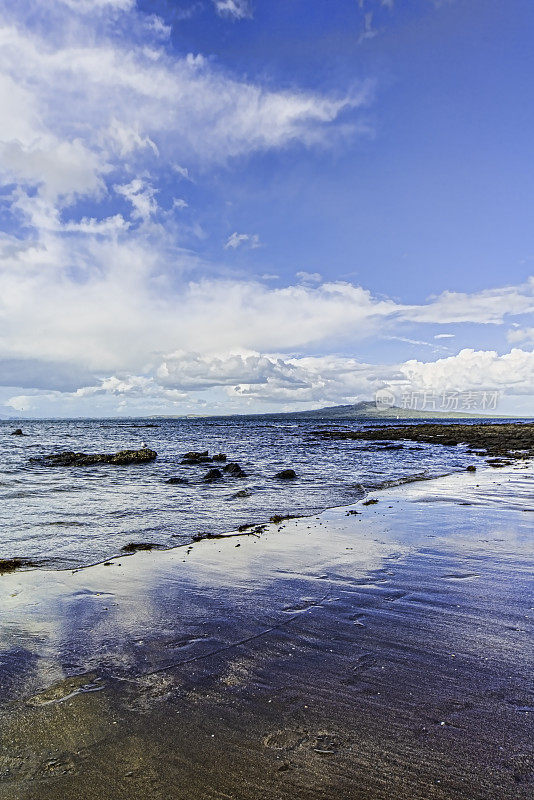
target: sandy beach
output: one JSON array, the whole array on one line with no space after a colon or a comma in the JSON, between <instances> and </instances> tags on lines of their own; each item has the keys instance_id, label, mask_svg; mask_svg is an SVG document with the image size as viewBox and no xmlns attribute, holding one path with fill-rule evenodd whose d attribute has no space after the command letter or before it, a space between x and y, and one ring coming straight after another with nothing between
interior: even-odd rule
<instances>
[{"instance_id":1,"label":"sandy beach","mask_svg":"<svg viewBox=\"0 0 534 800\"><path fill-rule=\"evenodd\" d=\"M498 800L532 797L531 765L534 704L531 691L532 527L534 508L534 475L530 461L510 467L463 473L376 492L354 506L269 526L261 535L232 535L162 552L141 552L77 571L28 570L0 576L2 607L0 623L0 799L5 800L164 798L188 799L363 798Z\"/></svg>"}]
</instances>

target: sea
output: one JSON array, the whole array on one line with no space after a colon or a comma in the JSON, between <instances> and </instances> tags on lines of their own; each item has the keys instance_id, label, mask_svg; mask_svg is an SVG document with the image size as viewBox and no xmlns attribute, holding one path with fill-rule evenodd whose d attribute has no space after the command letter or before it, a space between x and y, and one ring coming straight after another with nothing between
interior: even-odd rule
<instances>
[{"instance_id":1,"label":"sea","mask_svg":"<svg viewBox=\"0 0 534 800\"><path fill-rule=\"evenodd\" d=\"M196 535L229 532L244 524L268 522L273 515L314 515L329 507L350 505L371 490L462 471L469 465L485 463L464 446L451 447L407 442L399 449L380 442L324 439L317 434L323 429L357 430L378 425L399 424L352 419L317 419L264 416L178 419L105 419L0 421L0 558L23 558L47 569L72 569L107 560L134 542L170 548L191 542ZM99 453L146 447L158 452L156 461L128 466L99 465L87 467L46 466L31 459L63 451ZM211 465L181 465L182 455L191 450L226 454L228 461L238 462L246 474L244 478L225 477L209 484L202 479ZM283 481L275 478L276 473L288 467L296 471L296 480ZM187 479L186 485L167 483L172 477ZM24 436L10 435L16 427L23 427ZM235 495L246 489L246 497Z\"/></svg>"}]
</instances>

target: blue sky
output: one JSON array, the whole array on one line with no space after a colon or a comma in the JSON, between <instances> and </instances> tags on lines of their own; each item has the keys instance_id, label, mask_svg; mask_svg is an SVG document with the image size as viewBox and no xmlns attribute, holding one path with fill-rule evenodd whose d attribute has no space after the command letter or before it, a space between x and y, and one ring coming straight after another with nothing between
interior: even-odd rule
<instances>
[{"instance_id":1,"label":"blue sky","mask_svg":"<svg viewBox=\"0 0 534 800\"><path fill-rule=\"evenodd\" d=\"M533 139L534 9L531 2L486 0L338 0L49 0L5 0L0 17L0 415L55 416L250 412L308 408L367 399L387 385L397 393L499 391L503 413L534 413L534 314Z\"/></svg>"}]
</instances>

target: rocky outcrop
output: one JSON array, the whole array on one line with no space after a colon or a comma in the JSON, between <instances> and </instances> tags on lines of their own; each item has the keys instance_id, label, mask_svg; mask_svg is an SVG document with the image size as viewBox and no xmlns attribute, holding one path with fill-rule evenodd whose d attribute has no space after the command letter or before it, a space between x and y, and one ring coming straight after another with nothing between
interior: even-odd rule
<instances>
[{"instance_id":1,"label":"rocky outcrop","mask_svg":"<svg viewBox=\"0 0 534 800\"><path fill-rule=\"evenodd\" d=\"M66 451L60 453L47 455L40 458L35 458L29 459L35 463L40 463L46 466L90 466L100 464L125 465L140 464L152 461L157 458L157 453L150 449L144 448L139 450L128 450L120 451L114 454L89 454L80 452Z\"/></svg>"},{"instance_id":2,"label":"rocky outcrop","mask_svg":"<svg viewBox=\"0 0 534 800\"><path fill-rule=\"evenodd\" d=\"M187 479L179 477L170 477L166 482L167 484L180 485L184 485L189 483Z\"/></svg>"},{"instance_id":3,"label":"rocky outcrop","mask_svg":"<svg viewBox=\"0 0 534 800\"><path fill-rule=\"evenodd\" d=\"M142 542L138 543L134 542L126 545L121 548L121 551L127 553L133 553L139 551L149 551L155 549L162 549L162 545L146 542Z\"/></svg>"},{"instance_id":4,"label":"rocky outcrop","mask_svg":"<svg viewBox=\"0 0 534 800\"><path fill-rule=\"evenodd\" d=\"M10 559L0 559L0 574L12 572L18 569L26 567L34 567L38 565L26 559L18 558L12 558Z\"/></svg>"},{"instance_id":5,"label":"rocky outcrop","mask_svg":"<svg viewBox=\"0 0 534 800\"><path fill-rule=\"evenodd\" d=\"M181 464L190 465L194 465L215 462L225 462L227 458L226 454L220 453L210 456L208 451L196 452L198 451L190 451L182 456Z\"/></svg>"},{"instance_id":6,"label":"rocky outcrop","mask_svg":"<svg viewBox=\"0 0 534 800\"><path fill-rule=\"evenodd\" d=\"M203 480L204 482L209 483L214 482L222 478L222 474L220 470L215 468L210 470L204 475Z\"/></svg>"},{"instance_id":7,"label":"rocky outcrop","mask_svg":"<svg viewBox=\"0 0 534 800\"><path fill-rule=\"evenodd\" d=\"M465 443L473 453L500 458L524 459L534 456L534 422L507 423L501 422L473 423L467 424L453 423L429 423L425 424L375 427L354 431L338 430L317 430L313 433L320 438L335 440L394 441L405 440L415 442L453 446Z\"/></svg>"},{"instance_id":8,"label":"rocky outcrop","mask_svg":"<svg viewBox=\"0 0 534 800\"><path fill-rule=\"evenodd\" d=\"M236 462L231 462L223 468L223 472L231 477L242 478L246 477L246 473L242 469L240 465Z\"/></svg>"},{"instance_id":9,"label":"rocky outcrop","mask_svg":"<svg viewBox=\"0 0 534 800\"><path fill-rule=\"evenodd\" d=\"M18 428L11 432L11 435L17 436L21 436L25 435L22 430L23 429Z\"/></svg>"},{"instance_id":10,"label":"rocky outcrop","mask_svg":"<svg viewBox=\"0 0 534 800\"><path fill-rule=\"evenodd\" d=\"M288 468L281 471L276 474L274 478L281 480L292 480L297 478L296 472L292 469Z\"/></svg>"},{"instance_id":11,"label":"rocky outcrop","mask_svg":"<svg viewBox=\"0 0 534 800\"><path fill-rule=\"evenodd\" d=\"M207 452L203 453L198 453L192 452L184 455L180 463L186 465L195 465L207 463L211 463L212 459Z\"/></svg>"}]
</instances>

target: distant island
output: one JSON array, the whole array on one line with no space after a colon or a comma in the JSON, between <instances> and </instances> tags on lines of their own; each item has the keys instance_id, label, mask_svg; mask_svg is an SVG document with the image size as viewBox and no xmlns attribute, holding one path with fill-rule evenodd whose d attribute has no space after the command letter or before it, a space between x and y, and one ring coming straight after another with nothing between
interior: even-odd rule
<instances>
[{"instance_id":1,"label":"distant island","mask_svg":"<svg viewBox=\"0 0 534 800\"><path fill-rule=\"evenodd\" d=\"M501 415L460 411L436 411L430 410L424 411L404 408L393 406L381 409L377 405L375 401L362 401L354 404L339 405L301 411L275 412L260 414L228 415L250 418L267 417L333 419L370 419L374 420L389 419L477 419L490 417L494 419L513 419L510 415ZM152 419L175 419L184 418L184 415L159 415L150 417ZM189 419L203 418L203 415L186 415Z\"/></svg>"}]
</instances>

